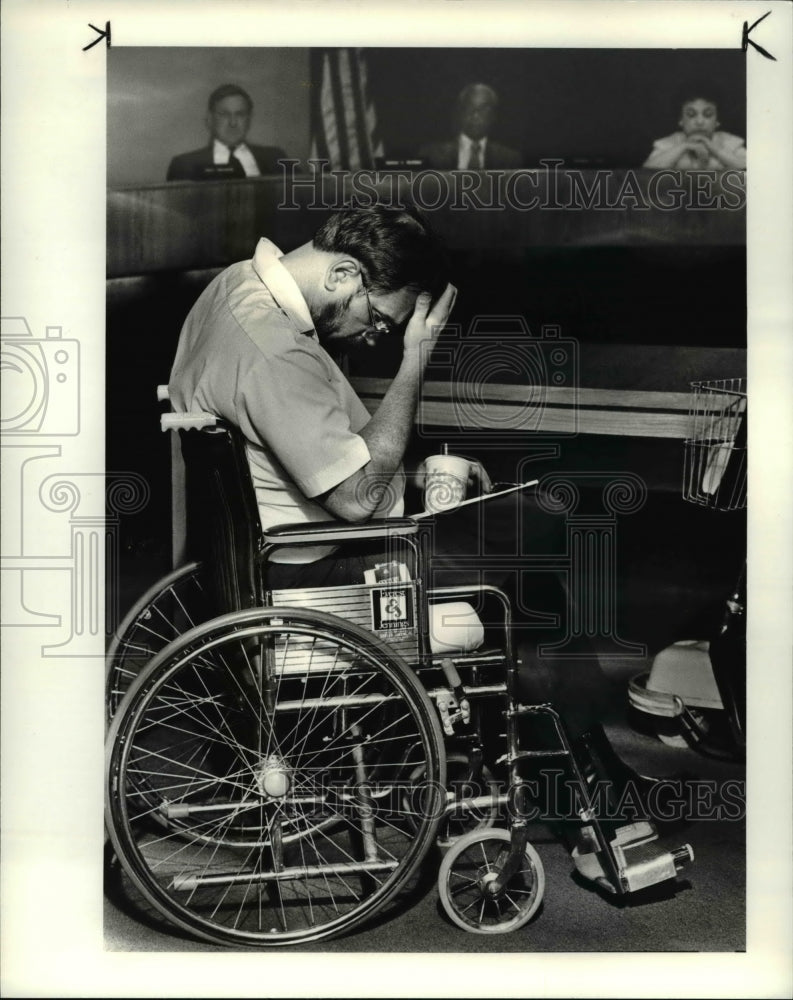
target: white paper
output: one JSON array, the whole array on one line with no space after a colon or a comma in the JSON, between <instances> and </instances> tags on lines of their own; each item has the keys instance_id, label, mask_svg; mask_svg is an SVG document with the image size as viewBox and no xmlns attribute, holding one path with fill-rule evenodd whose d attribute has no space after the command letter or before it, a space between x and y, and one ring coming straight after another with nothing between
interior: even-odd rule
<instances>
[{"instance_id":1,"label":"white paper","mask_svg":"<svg viewBox=\"0 0 793 1000\"><path fill-rule=\"evenodd\" d=\"M11 560L30 551L43 562L38 570L31 563L20 609L68 606L73 549L58 512L75 499L58 488L56 479L79 478L84 526L101 518L104 468L105 42L99 35L110 20L113 46L392 45L667 48L740 46L743 25L772 13L750 36L776 57L773 63L748 46L749 381L753 386L749 594L750 698L748 952L744 955L534 955L526 932L526 955L490 956L450 956L418 955L107 953L102 943L102 639L87 634L88 654L54 658L43 654L53 622L31 620L3 626L3 716L2 984L5 997L197 996L612 996L789 997L791 990L790 833L791 579L791 344L791 7L782 1L520 3L515 0L407 0L401 4L321 2L97 2L93 0L5 0L2 6L2 316L23 317L40 341L48 327L79 348L79 428L62 430L30 462L56 460L47 509L38 494L25 495L16 452L4 463L4 556ZM9 520L9 511L25 514L25 539Z\"/></svg>"}]
</instances>

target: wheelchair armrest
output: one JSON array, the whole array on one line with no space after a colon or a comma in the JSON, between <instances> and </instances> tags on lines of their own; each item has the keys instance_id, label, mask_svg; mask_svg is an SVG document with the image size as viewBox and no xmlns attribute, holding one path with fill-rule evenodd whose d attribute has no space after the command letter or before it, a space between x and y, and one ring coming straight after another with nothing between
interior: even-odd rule
<instances>
[{"instance_id":1,"label":"wheelchair armrest","mask_svg":"<svg viewBox=\"0 0 793 1000\"><path fill-rule=\"evenodd\" d=\"M165 432L182 430L199 429L218 426L218 419L215 415L204 412L192 412L184 413L168 412L161 415L160 420L161 430Z\"/></svg>"},{"instance_id":2,"label":"wheelchair armrest","mask_svg":"<svg viewBox=\"0 0 793 1000\"><path fill-rule=\"evenodd\" d=\"M419 526L412 518L402 517L400 518L374 519L364 523L357 523L338 521L327 521L278 525L268 528L264 533L264 544L267 548L271 546L328 543L340 543L352 540L367 540L416 534Z\"/></svg>"}]
</instances>

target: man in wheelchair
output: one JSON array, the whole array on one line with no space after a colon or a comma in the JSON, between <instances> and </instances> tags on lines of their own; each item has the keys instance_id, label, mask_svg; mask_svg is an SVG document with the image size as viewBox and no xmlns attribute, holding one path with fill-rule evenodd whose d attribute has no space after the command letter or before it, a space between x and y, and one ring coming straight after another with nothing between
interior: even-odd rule
<instances>
[{"instance_id":1,"label":"man in wheelchair","mask_svg":"<svg viewBox=\"0 0 793 1000\"><path fill-rule=\"evenodd\" d=\"M456 295L444 249L417 210L349 208L329 217L310 242L284 254L267 239L260 239L252 259L225 268L202 293L183 325L167 390L176 414L212 415L240 432L255 494L250 520L279 543L267 546L265 593L301 595L278 601L266 622L244 615L219 632L209 623L162 669L161 691L177 686L159 705L139 684L140 720L116 724L111 736L146 741L181 698L196 704L167 776L192 783L177 805L164 805L114 750L131 793L204 845L214 874L174 875L167 891L171 918L211 940L263 943L261 931L217 929L219 907L241 908L242 876L215 870L216 853L266 847L271 872L255 876L278 916L271 943L328 935L361 920L372 909L357 898L367 899L381 872L396 864L396 849L374 823L378 794L392 793L399 774L436 778L462 761L461 775L486 792L494 778L481 761L493 727L506 739L510 789L537 788L537 767L548 755L578 783L569 799L539 802L539 811L568 834L578 874L614 894L633 891L675 876L691 849L671 855L651 851L656 834L643 798L654 780L637 775L614 753L602 725L612 699L595 655L582 646L549 667L536 654L535 634L511 619L514 592L504 617L512 684L508 710L476 709L480 731L473 735L467 691L493 692L484 656L462 682L452 657L440 659L441 684L426 664L421 679L433 699L393 667L338 669L350 660L349 639L320 612L308 623L300 609L279 616L276 606L310 604L327 587L355 589L401 557L403 541L412 557L455 598L472 582L456 565L459 551L488 551L514 552L516 503L524 547L552 554L565 525L527 492L436 518L427 531L428 553L413 541L415 523L404 517L406 476L403 464L411 439L423 376L433 346L451 313ZM542 896L542 867L527 841L525 809L518 807L510 832L469 833L478 860L465 859L466 837L447 856L442 900L451 918L466 929L489 934L522 924L534 914ZM231 802L191 790L219 767L202 734L212 714L213 732L222 730L218 705L233 716L260 699L266 716L289 718L266 752L231 753L253 776L253 789ZM377 411L371 417L332 355L368 348L401 337L401 363ZM346 879L356 881L335 893L331 916L318 916L320 898L283 900L286 885L296 892L302 878ZM568 602L559 581L546 574L531 595L532 614L557 614ZM198 813L239 817L234 835L196 835ZM328 853L332 823L351 811L360 818L349 844ZM198 908L170 898L178 890L190 897L219 887L211 918L194 918ZM398 848L416 861L437 830L417 822L414 843ZM137 846L121 851L145 883L152 865ZM517 588L497 570L480 573L478 581L498 593ZM451 749L439 752L426 732L440 733L437 716L422 717L427 704L440 714ZM227 696L225 673L239 662L251 679ZM483 904L463 904L453 885L456 877L471 883ZM486 470L472 460L468 478L484 494L492 489ZM310 744L312 768L299 774L285 762ZM373 661L382 654L362 634L356 655ZM299 932L290 931L290 907L310 912ZM630 815L614 810L627 788L632 792ZM331 776L332 793L312 783L317 772ZM231 607L249 608L235 580ZM255 740L250 727L233 731L236 743ZM533 752L519 749L526 728L532 729ZM404 827L404 817L388 826L392 838ZM179 684L190 656L198 666ZM606 796L590 798L587 788L606 788ZM154 903L162 890L142 886ZM472 878L459 873L466 863L475 865ZM298 662L315 670L298 678ZM420 707L401 713L400 700ZM398 761L385 747L399 743ZM494 850L484 867L477 855ZM348 905L355 919L338 915ZM308 809L321 800L323 812Z\"/></svg>"}]
</instances>

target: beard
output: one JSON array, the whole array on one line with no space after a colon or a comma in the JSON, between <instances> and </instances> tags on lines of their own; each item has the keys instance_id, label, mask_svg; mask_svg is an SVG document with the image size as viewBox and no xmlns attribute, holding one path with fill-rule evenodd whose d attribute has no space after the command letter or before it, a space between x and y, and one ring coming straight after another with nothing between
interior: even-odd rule
<instances>
[{"instance_id":1,"label":"beard","mask_svg":"<svg viewBox=\"0 0 793 1000\"><path fill-rule=\"evenodd\" d=\"M326 340L338 332L341 322L348 310L353 296L351 295L341 303L327 303L321 307L319 312L312 317L316 331L320 341Z\"/></svg>"}]
</instances>

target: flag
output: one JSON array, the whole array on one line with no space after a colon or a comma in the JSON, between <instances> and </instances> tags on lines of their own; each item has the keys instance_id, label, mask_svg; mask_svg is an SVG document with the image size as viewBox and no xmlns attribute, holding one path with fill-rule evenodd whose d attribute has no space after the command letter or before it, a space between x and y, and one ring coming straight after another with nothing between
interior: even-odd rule
<instances>
[{"instance_id":1,"label":"flag","mask_svg":"<svg viewBox=\"0 0 793 1000\"><path fill-rule=\"evenodd\" d=\"M311 158L328 160L331 169L344 170L372 169L375 165L375 158L383 155L383 147L378 135L375 109L369 97L364 49L339 48L313 49L311 55L311 123L312 135Z\"/></svg>"}]
</instances>

